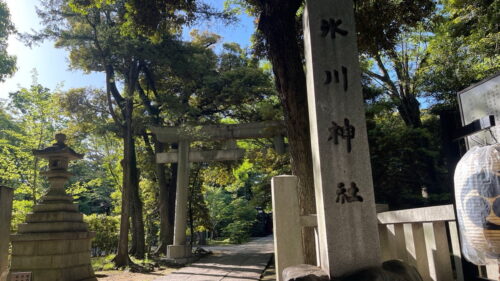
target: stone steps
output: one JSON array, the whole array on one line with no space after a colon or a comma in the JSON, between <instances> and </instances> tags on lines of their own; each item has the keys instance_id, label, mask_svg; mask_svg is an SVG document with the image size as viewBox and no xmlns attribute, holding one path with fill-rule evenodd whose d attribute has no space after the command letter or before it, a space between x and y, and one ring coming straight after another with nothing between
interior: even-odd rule
<instances>
[{"instance_id":1,"label":"stone steps","mask_svg":"<svg viewBox=\"0 0 500 281\"><path fill-rule=\"evenodd\" d=\"M33 279L31 280L64 281L70 280L89 281L97 281L97 278L93 277L88 278L88 276L94 276L93 270L90 265L80 265L75 267L67 268L62 268L57 270L49 269L40 269L32 270L32 276L37 279Z\"/></svg>"},{"instance_id":2,"label":"stone steps","mask_svg":"<svg viewBox=\"0 0 500 281\"><path fill-rule=\"evenodd\" d=\"M60 232L65 232L74 231L81 232L88 231L87 223L81 222L74 222L62 221L60 222L43 222L31 223L19 224L18 229L18 233L40 233L40 232L44 233L51 232L49 233Z\"/></svg>"},{"instance_id":3,"label":"stone steps","mask_svg":"<svg viewBox=\"0 0 500 281\"><path fill-rule=\"evenodd\" d=\"M88 265L90 258L90 254L89 250L84 252L67 254L57 255L31 256L16 256L12 261L11 267L19 269L44 269L49 268L54 269L61 269L83 265Z\"/></svg>"},{"instance_id":4,"label":"stone steps","mask_svg":"<svg viewBox=\"0 0 500 281\"><path fill-rule=\"evenodd\" d=\"M67 212L78 212L78 205L65 203L54 203L50 204L39 204L33 207L33 209L34 213L45 212L60 212L58 211Z\"/></svg>"},{"instance_id":5,"label":"stone steps","mask_svg":"<svg viewBox=\"0 0 500 281\"><path fill-rule=\"evenodd\" d=\"M90 252L90 244L86 243L86 242L79 239L73 240L65 240L25 241L17 242L16 246L13 250L12 255L15 256L35 256L58 255L71 254L75 253ZM72 236L68 236L68 238L73 238Z\"/></svg>"},{"instance_id":6,"label":"stone steps","mask_svg":"<svg viewBox=\"0 0 500 281\"><path fill-rule=\"evenodd\" d=\"M27 223L54 222L82 222L83 220L83 216L81 213L71 212L39 212L37 213L32 213L27 215L26 220Z\"/></svg>"},{"instance_id":7,"label":"stone steps","mask_svg":"<svg viewBox=\"0 0 500 281\"><path fill-rule=\"evenodd\" d=\"M52 202L71 203L69 204L73 203L73 198L70 196L66 194L64 195L48 195L44 196L40 202L42 204L47 204Z\"/></svg>"}]
</instances>

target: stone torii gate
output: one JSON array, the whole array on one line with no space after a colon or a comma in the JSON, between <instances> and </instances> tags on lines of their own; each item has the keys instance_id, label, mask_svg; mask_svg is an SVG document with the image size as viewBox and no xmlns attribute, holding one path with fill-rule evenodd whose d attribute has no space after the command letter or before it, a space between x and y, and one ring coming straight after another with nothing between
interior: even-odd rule
<instances>
[{"instance_id":1,"label":"stone torii gate","mask_svg":"<svg viewBox=\"0 0 500 281\"><path fill-rule=\"evenodd\" d=\"M167 246L167 258L181 262L185 262L191 255L191 248L186 242L187 213L189 176L189 162L196 162L225 161L234 161L242 158L244 154L244 150L236 148L235 143L231 148L223 150L201 151L190 151L190 143L194 141L229 141L233 142L238 139L273 138L276 151L281 154L285 152L283 137L285 134L285 127L283 121L269 121L258 123L209 125L199 126L161 127L151 127L152 133L156 135L158 140L163 143L178 143L178 150L164 153L158 153L156 156L157 163L178 163L174 229L174 234L173 245Z\"/></svg>"}]
</instances>

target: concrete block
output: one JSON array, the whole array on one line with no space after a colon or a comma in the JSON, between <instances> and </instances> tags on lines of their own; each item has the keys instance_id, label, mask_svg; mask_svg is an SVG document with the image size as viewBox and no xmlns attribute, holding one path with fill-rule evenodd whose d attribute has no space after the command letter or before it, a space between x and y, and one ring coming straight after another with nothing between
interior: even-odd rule
<instances>
[{"instance_id":1,"label":"concrete block","mask_svg":"<svg viewBox=\"0 0 500 281\"><path fill-rule=\"evenodd\" d=\"M78 254L78 260L77 264L82 265L89 264L91 256L90 257L90 252L83 252Z\"/></svg>"},{"instance_id":2,"label":"concrete block","mask_svg":"<svg viewBox=\"0 0 500 281\"><path fill-rule=\"evenodd\" d=\"M71 267L78 265L78 253L72 253L74 254L56 255L52 256L54 268L58 268L61 269Z\"/></svg>"},{"instance_id":3,"label":"concrete block","mask_svg":"<svg viewBox=\"0 0 500 281\"><path fill-rule=\"evenodd\" d=\"M69 240L82 239L90 239L95 236L95 232L59 232L55 233L31 233L15 234L11 235L11 242L34 241L57 240L61 240L65 239Z\"/></svg>"},{"instance_id":4,"label":"concrete block","mask_svg":"<svg viewBox=\"0 0 500 281\"><path fill-rule=\"evenodd\" d=\"M83 222L83 215L79 213L71 212L46 212L44 213L36 213L28 214L26 218L26 222L28 223L47 222Z\"/></svg>"},{"instance_id":5,"label":"concrete block","mask_svg":"<svg viewBox=\"0 0 500 281\"><path fill-rule=\"evenodd\" d=\"M293 265L304 263L304 256L302 248L302 229L300 221L300 212L298 200L297 186L298 180L296 176L277 176L272 178L271 182L272 186L273 230L275 237L274 241L275 261L278 281L284 280L281 272L286 268Z\"/></svg>"},{"instance_id":6,"label":"concrete block","mask_svg":"<svg viewBox=\"0 0 500 281\"><path fill-rule=\"evenodd\" d=\"M33 207L33 210L35 213L40 212L52 212L61 211L78 212L78 205L66 203L55 203L53 204L39 204Z\"/></svg>"},{"instance_id":7,"label":"concrete block","mask_svg":"<svg viewBox=\"0 0 500 281\"><path fill-rule=\"evenodd\" d=\"M53 264L53 260L51 256L17 256L13 255L11 263L11 271L31 271L37 269L46 269L51 268Z\"/></svg>"},{"instance_id":8,"label":"concrete block","mask_svg":"<svg viewBox=\"0 0 500 281\"><path fill-rule=\"evenodd\" d=\"M12 248L12 254L15 255L22 256L35 255L37 246L37 242L33 241L22 241L24 242L13 243Z\"/></svg>"},{"instance_id":9,"label":"concrete block","mask_svg":"<svg viewBox=\"0 0 500 281\"><path fill-rule=\"evenodd\" d=\"M32 223L20 224L18 227L18 233L40 233L38 232L46 233L63 232L76 231L83 232L88 230L87 224L83 222L42 222L38 223Z\"/></svg>"},{"instance_id":10,"label":"concrete block","mask_svg":"<svg viewBox=\"0 0 500 281\"><path fill-rule=\"evenodd\" d=\"M318 267L311 265L303 264L291 266L284 269L282 273L283 279L285 281L329 281L330 279L327 273L322 270Z\"/></svg>"},{"instance_id":11,"label":"concrete block","mask_svg":"<svg viewBox=\"0 0 500 281\"><path fill-rule=\"evenodd\" d=\"M70 241L64 240L54 240L50 241L42 241L37 243L37 254L40 255L56 255L65 254L70 252L70 246L69 248Z\"/></svg>"},{"instance_id":12,"label":"concrete block","mask_svg":"<svg viewBox=\"0 0 500 281\"><path fill-rule=\"evenodd\" d=\"M67 194L62 194L60 195L46 195L41 198L40 203L44 204L57 203L73 203L73 197Z\"/></svg>"},{"instance_id":13,"label":"concrete block","mask_svg":"<svg viewBox=\"0 0 500 281\"><path fill-rule=\"evenodd\" d=\"M86 280L93 277L95 278L94 274L89 265L81 265L83 266L78 266L71 268L69 268L65 270L65 274L69 276L70 279L67 280Z\"/></svg>"},{"instance_id":14,"label":"concrete block","mask_svg":"<svg viewBox=\"0 0 500 281\"><path fill-rule=\"evenodd\" d=\"M69 247L69 252L73 253L86 252L86 251L90 252L90 249L91 243L90 239L81 239L77 240L72 240L68 241Z\"/></svg>"},{"instance_id":15,"label":"concrete block","mask_svg":"<svg viewBox=\"0 0 500 281\"><path fill-rule=\"evenodd\" d=\"M48 269L46 270L37 270L32 272L33 280L31 281L65 281L68 279L64 279L63 272L59 270Z\"/></svg>"},{"instance_id":16,"label":"concrete block","mask_svg":"<svg viewBox=\"0 0 500 281\"><path fill-rule=\"evenodd\" d=\"M30 272L10 272L6 280L13 281L31 281L32 279L32 273Z\"/></svg>"},{"instance_id":17,"label":"concrete block","mask_svg":"<svg viewBox=\"0 0 500 281\"><path fill-rule=\"evenodd\" d=\"M167 248L167 258L170 259L176 259L190 257L192 254L192 250L190 246L186 245L168 245Z\"/></svg>"}]
</instances>

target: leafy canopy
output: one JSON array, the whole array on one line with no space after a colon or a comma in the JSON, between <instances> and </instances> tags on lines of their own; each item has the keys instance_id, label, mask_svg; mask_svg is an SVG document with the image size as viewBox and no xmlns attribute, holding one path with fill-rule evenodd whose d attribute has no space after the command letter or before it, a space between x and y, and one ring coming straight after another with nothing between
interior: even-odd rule
<instances>
[{"instance_id":1,"label":"leafy canopy","mask_svg":"<svg viewBox=\"0 0 500 281\"><path fill-rule=\"evenodd\" d=\"M7 53L7 44L8 36L15 33L15 29L10 19L10 14L6 3L2 0L0 0L0 82L4 82L6 78L12 75L16 70L16 57L12 56Z\"/></svg>"}]
</instances>

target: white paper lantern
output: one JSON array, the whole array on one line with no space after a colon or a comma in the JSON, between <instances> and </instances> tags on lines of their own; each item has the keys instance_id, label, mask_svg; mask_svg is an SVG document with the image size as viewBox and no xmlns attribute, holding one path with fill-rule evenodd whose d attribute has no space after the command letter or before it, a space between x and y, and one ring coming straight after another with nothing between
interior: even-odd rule
<instances>
[{"instance_id":1,"label":"white paper lantern","mask_svg":"<svg viewBox=\"0 0 500 281\"><path fill-rule=\"evenodd\" d=\"M487 259L496 259L500 258L500 144L481 147L475 147L468 151L462 158L457 165L455 172L455 193L457 213L462 245L462 251L466 259L477 265L483 265L487 263Z\"/></svg>"}]
</instances>

